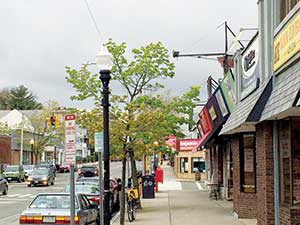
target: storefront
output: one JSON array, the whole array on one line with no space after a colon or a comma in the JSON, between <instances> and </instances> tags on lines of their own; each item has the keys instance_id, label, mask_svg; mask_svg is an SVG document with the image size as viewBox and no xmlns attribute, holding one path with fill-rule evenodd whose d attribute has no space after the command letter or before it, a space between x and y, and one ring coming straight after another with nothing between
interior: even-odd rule
<instances>
[{"instance_id":1,"label":"storefront","mask_svg":"<svg viewBox=\"0 0 300 225\"><path fill-rule=\"evenodd\" d=\"M195 180L196 178L195 174L199 172L200 172L200 179L203 180L205 179L205 174L206 170L205 165L205 152L203 151L197 151L197 146L198 148L200 139L178 139L177 142L176 146L178 154L175 155L174 165L174 169L175 175L177 178L182 179Z\"/></svg>"}]
</instances>

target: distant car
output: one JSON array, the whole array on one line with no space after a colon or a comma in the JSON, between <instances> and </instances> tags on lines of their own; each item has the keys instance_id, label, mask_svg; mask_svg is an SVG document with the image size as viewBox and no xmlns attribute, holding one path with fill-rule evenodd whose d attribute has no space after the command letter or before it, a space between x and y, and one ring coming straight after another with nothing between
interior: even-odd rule
<instances>
[{"instance_id":1,"label":"distant car","mask_svg":"<svg viewBox=\"0 0 300 225\"><path fill-rule=\"evenodd\" d=\"M94 183L82 182L76 182L75 185L75 191L76 193L85 194L91 202L93 202L98 205L99 205L99 185ZM70 192L70 187L68 184L65 191L66 193Z\"/></svg>"},{"instance_id":2,"label":"distant car","mask_svg":"<svg viewBox=\"0 0 300 225\"><path fill-rule=\"evenodd\" d=\"M6 180L9 182L13 180L15 180L19 182L25 181L25 173L23 167L24 166L18 165L9 165L11 166L7 166L4 173L3 174Z\"/></svg>"},{"instance_id":3,"label":"distant car","mask_svg":"<svg viewBox=\"0 0 300 225\"><path fill-rule=\"evenodd\" d=\"M45 168L49 169L51 173L55 176L56 176L56 166L54 165L50 162L41 162L37 164L36 163L35 168L39 169L37 168Z\"/></svg>"},{"instance_id":4,"label":"distant car","mask_svg":"<svg viewBox=\"0 0 300 225\"><path fill-rule=\"evenodd\" d=\"M33 170L34 169L34 165L23 165L23 167L25 175L24 174L25 178L26 180L30 174Z\"/></svg>"},{"instance_id":5,"label":"distant car","mask_svg":"<svg viewBox=\"0 0 300 225\"><path fill-rule=\"evenodd\" d=\"M79 176L88 177L93 177L98 175L98 168L96 166L90 165L83 165L79 170L78 172Z\"/></svg>"},{"instance_id":6,"label":"distant car","mask_svg":"<svg viewBox=\"0 0 300 225\"><path fill-rule=\"evenodd\" d=\"M4 194L2 195L7 195L8 191L8 183L6 179L4 177L0 176L0 193Z\"/></svg>"},{"instance_id":7,"label":"distant car","mask_svg":"<svg viewBox=\"0 0 300 225\"><path fill-rule=\"evenodd\" d=\"M64 165L60 165L59 170L60 173L70 172L70 165L64 164L66 165L62 164Z\"/></svg>"},{"instance_id":8,"label":"distant car","mask_svg":"<svg viewBox=\"0 0 300 225\"><path fill-rule=\"evenodd\" d=\"M29 225L34 224L55 224L70 225L70 195L66 193L47 193L45 194L38 194L35 198L30 204L27 209L22 212L19 219L19 224L25 224ZM99 213L98 206L94 204L91 204L86 195L82 194L75 194L75 224L83 225L90 224L96 225L99 221Z\"/></svg>"},{"instance_id":9,"label":"distant car","mask_svg":"<svg viewBox=\"0 0 300 225\"><path fill-rule=\"evenodd\" d=\"M28 178L27 181L27 186L30 187L33 185L35 186L37 185L41 185L48 186L49 184L54 185L54 182L55 178L53 174L49 169L45 168L41 168L39 169L34 169L31 174Z\"/></svg>"}]
</instances>

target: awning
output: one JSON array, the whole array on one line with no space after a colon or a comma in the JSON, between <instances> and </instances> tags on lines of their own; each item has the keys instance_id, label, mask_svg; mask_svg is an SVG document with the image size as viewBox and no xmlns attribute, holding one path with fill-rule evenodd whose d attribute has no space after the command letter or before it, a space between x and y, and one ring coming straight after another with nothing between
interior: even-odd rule
<instances>
[{"instance_id":1,"label":"awning","mask_svg":"<svg viewBox=\"0 0 300 225\"><path fill-rule=\"evenodd\" d=\"M255 131L255 125L259 120L265 105L271 93L272 89L272 80L271 78L261 86L254 92L248 97L242 101L237 105L220 132L220 135L226 135L243 132L248 132Z\"/></svg>"},{"instance_id":2,"label":"awning","mask_svg":"<svg viewBox=\"0 0 300 225\"><path fill-rule=\"evenodd\" d=\"M299 62L288 69L275 77L274 85L273 90L269 99L267 102L262 114L260 121L278 119L284 118L288 116L300 115L299 107L295 106L300 106L300 100L298 99L300 94L299 90L300 88L300 68Z\"/></svg>"}]
</instances>

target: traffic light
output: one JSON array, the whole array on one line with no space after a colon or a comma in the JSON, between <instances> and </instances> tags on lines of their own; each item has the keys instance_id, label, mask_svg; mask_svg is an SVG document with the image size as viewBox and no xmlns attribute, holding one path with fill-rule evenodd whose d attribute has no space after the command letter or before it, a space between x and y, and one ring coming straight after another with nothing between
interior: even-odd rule
<instances>
[{"instance_id":1,"label":"traffic light","mask_svg":"<svg viewBox=\"0 0 300 225\"><path fill-rule=\"evenodd\" d=\"M54 128L58 128L58 119L57 115L52 115L50 118L49 122L50 126L48 127Z\"/></svg>"}]
</instances>

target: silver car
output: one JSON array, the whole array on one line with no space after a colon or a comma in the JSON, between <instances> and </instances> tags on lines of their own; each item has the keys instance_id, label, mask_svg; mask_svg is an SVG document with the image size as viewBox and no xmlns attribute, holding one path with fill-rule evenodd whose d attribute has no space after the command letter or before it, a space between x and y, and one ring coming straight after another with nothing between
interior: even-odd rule
<instances>
[{"instance_id":1,"label":"silver car","mask_svg":"<svg viewBox=\"0 0 300 225\"><path fill-rule=\"evenodd\" d=\"M46 193L44 194L38 194L25 211L22 212L19 220L20 224L28 224L26 225L35 224L46 225L57 224L70 225L70 195L67 193ZM85 225L88 224L92 224L97 225L99 218L99 211L97 205L91 204L86 195L82 194L75 194L75 224Z\"/></svg>"}]
</instances>

